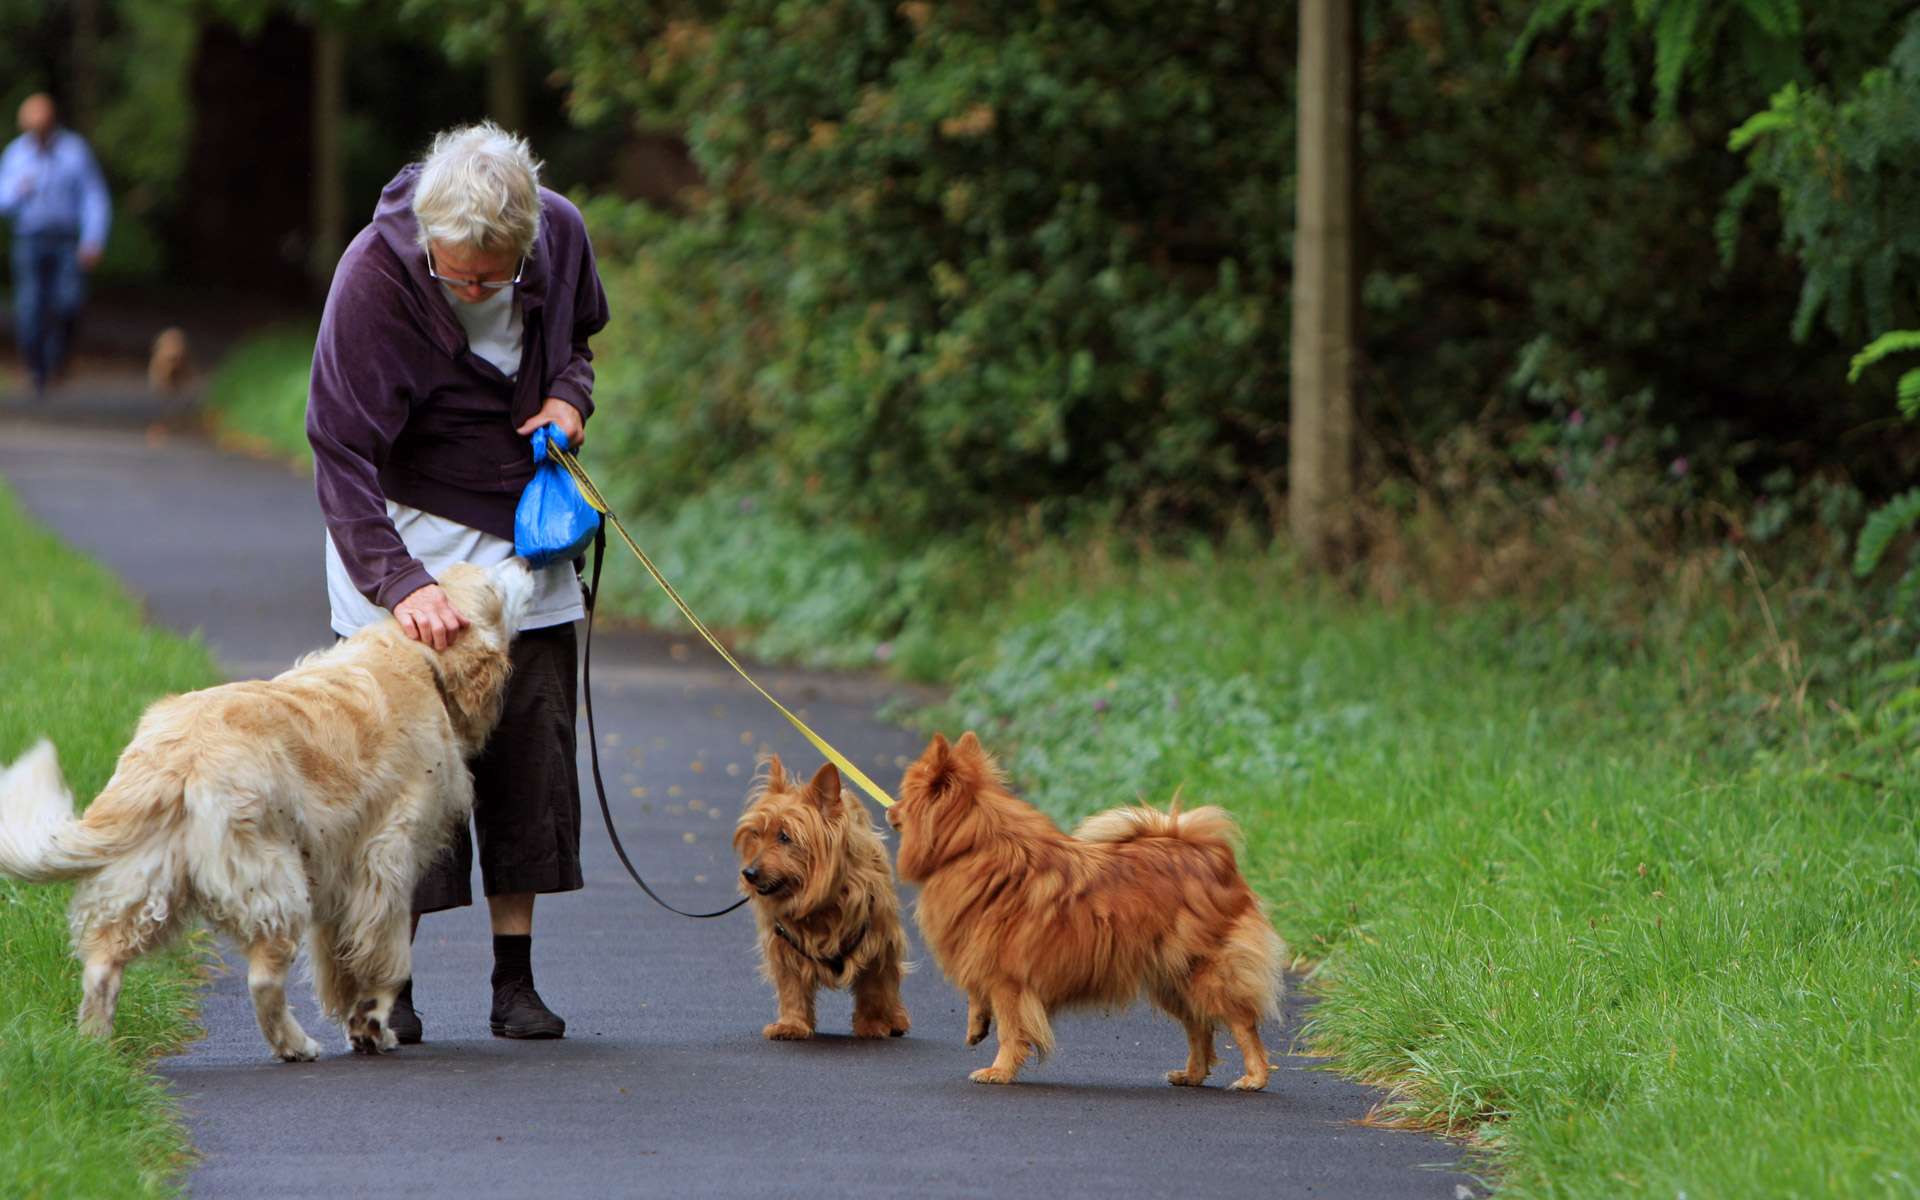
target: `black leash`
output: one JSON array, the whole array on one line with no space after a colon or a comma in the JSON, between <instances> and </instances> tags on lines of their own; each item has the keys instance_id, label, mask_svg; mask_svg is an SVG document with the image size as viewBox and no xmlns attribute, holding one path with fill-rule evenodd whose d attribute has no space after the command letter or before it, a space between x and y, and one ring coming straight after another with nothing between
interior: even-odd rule
<instances>
[{"instance_id":1,"label":"black leash","mask_svg":"<svg viewBox=\"0 0 1920 1200\"><path fill-rule=\"evenodd\" d=\"M635 883L657 904L675 914L696 919L706 919L725 915L744 905L750 897L744 896L728 907L711 912L693 913L677 908L660 897L638 873L625 851L615 827L602 777L591 695L591 647L595 609L597 605L606 541L604 521L595 537L591 578L585 598L587 628L583 654L582 687L590 744L590 758L593 780L608 835L619 859Z\"/></svg>"}]
</instances>

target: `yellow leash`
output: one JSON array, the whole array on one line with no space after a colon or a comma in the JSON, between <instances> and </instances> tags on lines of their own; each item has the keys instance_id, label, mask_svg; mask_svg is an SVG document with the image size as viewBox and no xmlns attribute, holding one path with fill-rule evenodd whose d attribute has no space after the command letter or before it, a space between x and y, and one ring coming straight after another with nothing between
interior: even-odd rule
<instances>
[{"instance_id":1,"label":"yellow leash","mask_svg":"<svg viewBox=\"0 0 1920 1200\"><path fill-rule=\"evenodd\" d=\"M694 612L648 556L636 543L574 455L556 445L549 445L547 452L569 472L587 503L602 515L680 612L713 649L751 686L772 705L820 752L874 801L884 807L892 807L893 799L878 787L866 773L824 739L755 680Z\"/></svg>"}]
</instances>

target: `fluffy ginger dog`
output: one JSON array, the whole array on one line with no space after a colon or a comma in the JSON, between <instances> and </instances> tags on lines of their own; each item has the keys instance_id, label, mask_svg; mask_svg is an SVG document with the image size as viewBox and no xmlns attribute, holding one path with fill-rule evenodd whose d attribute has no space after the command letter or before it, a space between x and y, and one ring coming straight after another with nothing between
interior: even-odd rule
<instances>
[{"instance_id":1,"label":"fluffy ginger dog","mask_svg":"<svg viewBox=\"0 0 1920 1200\"><path fill-rule=\"evenodd\" d=\"M1143 806L1095 814L1069 837L1038 811L1009 793L992 759L970 731L952 746L939 734L908 771L888 820L901 834L898 862L901 878L922 888L915 915L929 947L947 977L969 996L967 1044L978 1044L997 1023L999 1043L994 1064L971 1073L974 1082L1011 1084L1032 1052L1043 1058L1052 1050L1051 1012L1070 1007L1124 1008L1141 992L1185 1027L1190 1048L1186 1065L1166 1075L1172 1085L1201 1086L1214 1064L1213 1029L1226 1025L1245 1056L1245 1073L1230 1086L1235 1090L1260 1090L1270 1074L1258 1022L1278 1017L1284 947L1235 863L1236 828L1226 812L1213 807L1167 813Z\"/></svg>"},{"instance_id":2,"label":"fluffy ginger dog","mask_svg":"<svg viewBox=\"0 0 1920 1200\"><path fill-rule=\"evenodd\" d=\"M804 785L786 775L778 756L770 756L735 830L733 842L742 863L741 890L750 897L758 929L763 975L775 987L779 1015L762 1032L770 1040L801 1040L815 1031L815 996L818 988L850 988L854 998L852 1032L863 1039L905 1035L911 1023L899 993L907 952L894 879L881 838L858 799L843 791L838 771L827 763Z\"/></svg>"},{"instance_id":3,"label":"fluffy ginger dog","mask_svg":"<svg viewBox=\"0 0 1920 1200\"><path fill-rule=\"evenodd\" d=\"M316 992L327 1016L346 1025L351 1048L373 1054L398 1045L387 1019L398 987L410 975L409 912L415 881L474 802L466 758L479 751L498 720L510 666L508 647L532 594L532 577L517 557L489 570L462 563L438 581L470 625L443 653L408 639L391 618L300 662L271 681L238 682L160 700L147 709L105 789L77 819L51 745L43 741L0 775L0 874L27 881L78 880L69 914L76 954L84 964L80 1027L91 1035L110 1036L123 968L197 914L229 934L245 952L256 1017L274 1056L285 1061L313 1060L321 1048L298 1024L286 1000L286 979L303 937L307 936Z\"/></svg>"}]
</instances>

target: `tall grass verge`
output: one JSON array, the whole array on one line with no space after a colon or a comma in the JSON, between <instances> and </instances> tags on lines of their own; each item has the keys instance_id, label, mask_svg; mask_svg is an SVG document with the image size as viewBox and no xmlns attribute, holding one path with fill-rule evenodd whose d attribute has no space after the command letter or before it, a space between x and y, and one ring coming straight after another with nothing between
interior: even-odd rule
<instances>
[{"instance_id":1,"label":"tall grass verge","mask_svg":"<svg viewBox=\"0 0 1920 1200\"><path fill-rule=\"evenodd\" d=\"M1246 827L1246 868L1294 949L1317 964L1307 1042L1348 1073L1393 1089L1376 1121L1473 1135L1510 1196L1879 1196L1920 1191L1920 872L1912 771L1892 786L1864 786L1837 760L1844 738L1755 738L1741 683L1766 680L1746 645L1766 637L1757 598L1729 590L1692 643L1567 635L1558 624L1487 606L1449 613L1424 603L1367 604L1301 584L1287 563L1265 553L1100 565L1081 560L1031 570L1004 610L982 623L952 699L929 719L950 731L973 727L1008 757L1028 795L1063 818L1141 797L1225 804Z\"/></svg>"},{"instance_id":2,"label":"tall grass verge","mask_svg":"<svg viewBox=\"0 0 1920 1200\"><path fill-rule=\"evenodd\" d=\"M315 334L314 327L290 326L253 336L239 343L212 374L202 406L215 437L230 448L309 465L312 459L305 435L305 412Z\"/></svg>"},{"instance_id":3,"label":"tall grass verge","mask_svg":"<svg viewBox=\"0 0 1920 1200\"><path fill-rule=\"evenodd\" d=\"M191 1149L164 1087L147 1070L153 1058L184 1045L195 1030L196 976L190 948L145 958L128 971L111 1044L81 1036L75 1026L80 971L69 950L65 911L70 888L0 882L0 1196L49 1198L173 1195ZM218 677L203 647L143 628L138 608L108 573L64 547L25 516L10 491L0 485L0 558L24 566L18 580L0 590L0 681L0 760L11 760L42 736L53 739L75 794L88 799L103 786L143 707L160 693L206 686Z\"/></svg>"}]
</instances>

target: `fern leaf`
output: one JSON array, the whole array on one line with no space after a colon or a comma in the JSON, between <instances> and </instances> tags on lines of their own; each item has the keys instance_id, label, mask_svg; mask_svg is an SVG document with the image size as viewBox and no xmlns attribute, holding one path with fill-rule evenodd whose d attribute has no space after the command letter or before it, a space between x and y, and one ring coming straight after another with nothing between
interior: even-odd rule
<instances>
[{"instance_id":1,"label":"fern leaf","mask_svg":"<svg viewBox=\"0 0 1920 1200\"><path fill-rule=\"evenodd\" d=\"M1753 142L1764 135L1789 128L1793 125L1793 118L1786 112L1769 109L1754 114L1730 133L1728 139L1728 150L1737 153L1743 151Z\"/></svg>"},{"instance_id":2,"label":"fern leaf","mask_svg":"<svg viewBox=\"0 0 1920 1200\"><path fill-rule=\"evenodd\" d=\"M1654 25L1655 59L1654 79L1657 101L1663 115L1673 115L1682 82L1696 55L1696 33L1702 12L1701 0L1671 0L1661 6Z\"/></svg>"},{"instance_id":3,"label":"fern leaf","mask_svg":"<svg viewBox=\"0 0 1920 1200\"><path fill-rule=\"evenodd\" d=\"M1904 418L1911 420L1920 419L1920 367L1906 371L1900 378L1897 385L1898 407Z\"/></svg>"},{"instance_id":4,"label":"fern leaf","mask_svg":"<svg viewBox=\"0 0 1920 1200\"><path fill-rule=\"evenodd\" d=\"M1920 330L1894 330L1876 338L1852 358L1848 374L1848 382L1856 382L1865 369L1893 354L1920 349Z\"/></svg>"},{"instance_id":5,"label":"fern leaf","mask_svg":"<svg viewBox=\"0 0 1920 1200\"><path fill-rule=\"evenodd\" d=\"M1878 566L1893 540L1920 522L1920 487L1916 487L1894 498L1870 515L1859 536L1853 567L1856 576L1864 578Z\"/></svg>"}]
</instances>

